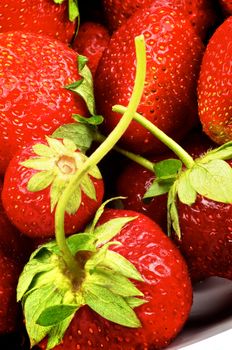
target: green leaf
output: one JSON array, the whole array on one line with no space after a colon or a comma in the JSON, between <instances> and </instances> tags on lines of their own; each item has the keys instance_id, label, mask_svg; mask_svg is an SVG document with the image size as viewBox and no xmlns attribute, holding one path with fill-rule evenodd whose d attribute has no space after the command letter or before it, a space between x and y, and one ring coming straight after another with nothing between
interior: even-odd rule
<instances>
[{"instance_id":1,"label":"green leaf","mask_svg":"<svg viewBox=\"0 0 232 350\"><path fill-rule=\"evenodd\" d=\"M226 143L217 148L213 149L208 152L201 158L199 160L200 163L206 163L212 160L219 159L223 160L227 160L232 159L232 141L230 141Z\"/></svg>"},{"instance_id":2,"label":"green leaf","mask_svg":"<svg viewBox=\"0 0 232 350\"><path fill-rule=\"evenodd\" d=\"M70 305L60 304L58 305L50 306L42 311L37 320L36 323L37 324L41 326L46 327L53 326L61 322L72 315L78 310L79 306L77 305Z\"/></svg>"},{"instance_id":3,"label":"green leaf","mask_svg":"<svg viewBox=\"0 0 232 350\"><path fill-rule=\"evenodd\" d=\"M114 271L101 268L97 268L93 273L88 279L88 283L89 283L101 286L107 288L112 292L118 295L125 297L139 296L143 296L143 293L127 278L119 274L115 273L114 272Z\"/></svg>"},{"instance_id":4,"label":"green leaf","mask_svg":"<svg viewBox=\"0 0 232 350\"><path fill-rule=\"evenodd\" d=\"M82 78L81 81L65 86L65 88L76 93L83 98L91 115L95 115L95 101L94 97L93 80L92 75L90 70L86 64L87 60L85 56L79 55L78 58L78 67L79 73Z\"/></svg>"},{"instance_id":5,"label":"green leaf","mask_svg":"<svg viewBox=\"0 0 232 350\"><path fill-rule=\"evenodd\" d=\"M88 125L82 124L73 123L69 124L65 124L58 128L52 135L52 137L59 138L66 138L72 140L80 150L84 152L89 149L94 139L94 130L90 127Z\"/></svg>"},{"instance_id":6,"label":"green leaf","mask_svg":"<svg viewBox=\"0 0 232 350\"><path fill-rule=\"evenodd\" d=\"M39 156L46 157L54 157L55 155L54 151L51 148L44 144L35 144L32 148L35 154Z\"/></svg>"},{"instance_id":7,"label":"green leaf","mask_svg":"<svg viewBox=\"0 0 232 350\"><path fill-rule=\"evenodd\" d=\"M191 185L189 178L190 170L186 171L182 174L181 175L177 183L177 189L179 200L183 203L190 205L194 203L195 203L197 195L196 191L194 189Z\"/></svg>"},{"instance_id":8,"label":"green leaf","mask_svg":"<svg viewBox=\"0 0 232 350\"><path fill-rule=\"evenodd\" d=\"M50 186L53 181L55 177L55 174L53 170L49 171L41 171L33 175L29 180L27 186L28 191L33 192L41 191L42 190Z\"/></svg>"},{"instance_id":9,"label":"green leaf","mask_svg":"<svg viewBox=\"0 0 232 350\"><path fill-rule=\"evenodd\" d=\"M141 275L134 265L128 260L121 255L113 251L109 250L107 250L106 255L103 262L101 266L108 268L128 278L134 279L139 281L143 281L143 279Z\"/></svg>"},{"instance_id":10,"label":"green leaf","mask_svg":"<svg viewBox=\"0 0 232 350\"><path fill-rule=\"evenodd\" d=\"M78 251L88 251L95 252L96 250L96 246L95 248L96 243L96 239L94 235L89 234L85 233L79 233L68 237L66 240L66 241L71 252L74 256Z\"/></svg>"},{"instance_id":11,"label":"green leaf","mask_svg":"<svg viewBox=\"0 0 232 350\"><path fill-rule=\"evenodd\" d=\"M72 22L76 20L77 18L79 23L80 19L80 15L78 5L78 1L76 0L68 0L69 10L69 20Z\"/></svg>"},{"instance_id":12,"label":"green leaf","mask_svg":"<svg viewBox=\"0 0 232 350\"><path fill-rule=\"evenodd\" d=\"M55 166L55 162L54 159L46 157L38 157L36 158L31 158L27 160L20 163L22 165L27 168L33 169L42 171L53 170Z\"/></svg>"},{"instance_id":13,"label":"green leaf","mask_svg":"<svg viewBox=\"0 0 232 350\"><path fill-rule=\"evenodd\" d=\"M216 159L204 164L199 163L191 169L189 177L191 185L195 190L196 192L205 197L211 199L215 201L226 203L232 203L232 169L226 161Z\"/></svg>"},{"instance_id":14,"label":"green leaf","mask_svg":"<svg viewBox=\"0 0 232 350\"><path fill-rule=\"evenodd\" d=\"M135 308L140 306L143 305L149 301L146 301L146 300L134 297L128 297L126 298L125 299L125 300L131 308Z\"/></svg>"},{"instance_id":15,"label":"green leaf","mask_svg":"<svg viewBox=\"0 0 232 350\"><path fill-rule=\"evenodd\" d=\"M173 181L160 181L160 182L156 179L151 185L145 193L143 199L153 198L153 197L157 196L162 195L168 192L173 183Z\"/></svg>"},{"instance_id":16,"label":"green leaf","mask_svg":"<svg viewBox=\"0 0 232 350\"><path fill-rule=\"evenodd\" d=\"M81 190L79 186L75 188L71 196L65 209L68 214L71 215L76 213L79 208L81 204L82 197L81 194Z\"/></svg>"},{"instance_id":17,"label":"green leaf","mask_svg":"<svg viewBox=\"0 0 232 350\"><path fill-rule=\"evenodd\" d=\"M101 206L100 206L95 214L94 218L91 225L87 228L87 229L89 233L93 233L95 227L102 214L104 211L106 205L110 202L118 199L122 199L126 197L115 197L110 199L109 199L102 203Z\"/></svg>"},{"instance_id":18,"label":"green leaf","mask_svg":"<svg viewBox=\"0 0 232 350\"><path fill-rule=\"evenodd\" d=\"M178 174L182 167L182 163L180 160L174 159L168 159L161 161L154 164L154 170L157 178L159 179L163 179L176 178L177 173Z\"/></svg>"},{"instance_id":19,"label":"green leaf","mask_svg":"<svg viewBox=\"0 0 232 350\"><path fill-rule=\"evenodd\" d=\"M102 124L103 120L104 120L103 116L99 115L93 115L90 117L84 117L80 115L76 114L73 114L72 116L74 120L78 122L79 123L81 123L93 126L97 126L101 124Z\"/></svg>"},{"instance_id":20,"label":"green leaf","mask_svg":"<svg viewBox=\"0 0 232 350\"><path fill-rule=\"evenodd\" d=\"M81 184L81 188L86 195L90 198L94 200L96 200L96 192L95 187L92 180L89 177L87 173L82 179Z\"/></svg>"},{"instance_id":21,"label":"green leaf","mask_svg":"<svg viewBox=\"0 0 232 350\"><path fill-rule=\"evenodd\" d=\"M108 320L124 326L133 328L137 328L141 326L140 322L135 313L121 296L116 295L109 290L105 288L98 286L85 283L84 288L84 297L87 305L96 312L100 315Z\"/></svg>"},{"instance_id":22,"label":"green leaf","mask_svg":"<svg viewBox=\"0 0 232 350\"><path fill-rule=\"evenodd\" d=\"M177 196L177 183L175 182L171 188L168 194L168 199L167 203L168 211L168 234L170 237L171 233L171 228L173 227L174 230L178 237L179 238L181 237L181 233L180 229L178 213L176 202Z\"/></svg>"},{"instance_id":23,"label":"green leaf","mask_svg":"<svg viewBox=\"0 0 232 350\"><path fill-rule=\"evenodd\" d=\"M96 227L93 234L94 234L97 239L97 245L105 244L105 243L109 241L117 235L122 229L126 224L136 219L136 217L118 217L120 218L116 218L112 219L101 225Z\"/></svg>"}]
</instances>

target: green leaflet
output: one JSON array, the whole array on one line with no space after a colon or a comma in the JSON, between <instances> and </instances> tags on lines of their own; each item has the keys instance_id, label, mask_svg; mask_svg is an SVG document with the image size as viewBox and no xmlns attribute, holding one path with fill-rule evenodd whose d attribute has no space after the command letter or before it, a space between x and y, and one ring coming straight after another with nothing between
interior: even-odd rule
<instances>
[{"instance_id":1,"label":"green leaflet","mask_svg":"<svg viewBox=\"0 0 232 350\"><path fill-rule=\"evenodd\" d=\"M126 297L143 296L143 293L139 291L139 289L135 287L135 285L127 278L119 274L118 274L106 269L97 267L94 272L90 276L88 280L89 283L101 286L107 288L112 292L121 296Z\"/></svg>"},{"instance_id":2,"label":"green leaflet","mask_svg":"<svg viewBox=\"0 0 232 350\"><path fill-rule=\"evenodd\" d=\"M54 305L47 308L42 311L37 320L36 323L41 326L46 327L57 325L59 323L63 321L67 318L74 315L78 308L78 305L73 305L57 304L59 305Z\"/></svg>"},{"instance_id":3,"label":"green leaflet","mask_svg":"<svg viewBox=\"0 0 232 350\"><path fill-rule=\"evenodd\" d=\"M93 115L90 117L84 117L78 114L73 114L72 116L73 118L76 122L85 124L89 126L97 126L101 124L102 124L103 120L104 120L103 116L99 115Z\"/></svg>"},{"instance_id":4,"label":"green leaflet","mask_svg":"<svg viewBox=\"0 0 232 350\"><path fill-rule=\"evenodd\" d=\"M84 152L89 149L94 139L94 134L95 130L87 125L83 124L72 123L70 124L65 124L59 127L52 135L52 137L57 138L66 138L72 140L81 151Z\"/></svg>"},{"instance_id":5,"label":"green leaflet","mask_svg":"<svg viewBox=\"0 0 232 350\"><path fill-rule=\"evenodd\" d=\"M55 177L54 171L52 170L50 171L42 171L38 172L31 177L28 182L27 187L28 191L33 192L35 192L40 191L50 186L53 181Z\"/></svg>"},{"instance_id":6,"label":"green leaflet","mask_svg":"<svg viewBox=\"0 0 232 350\"><path fill-rule=\"evenodd\" d=\"M92 75L90 70L86 64L88 59L84 56L80 55L78 57L78 69L79 73L82 78L78 81L64 87L67 89L76 93L83 98L91 115L95 115L95 101L94 97L93 80Z\"/></svg>"},{"instance_id":7,"label":"green leaflet","mask_svg":"<svg viewBox=\"0 0 232 350\"><path fill-rule=\"evenodd\" d=\"M86 283L83 286L85 300L88 306L103 317L110 321L114 322L121 325L133 328L136 328L141 326L140 322L135 313L121 296L116 295L109 290L105 288L95 285L93 285Z\"/></svg>"},{"instance_id":8,"label":"green leaflet","mask_svg":"<svg viewBox=\"0 0 232 350\"><path fill-rule=\"evenodd\" d=\"M194 203L195 203L196 198L197 194L193 187L191 185L189 177L191 170L188 170L182 173L177 183L177 189L179 200L183 203L190 205Z\"/></svg>"},{"instance_id":9,"label":"green leaflet","mask_svg":"<svg viewBox=\"0 0 232 350\"><path fill-rule=\"evenodd\" d=\"M229 164L225 161L218 159L209 161L208 163L197 163L191 170L189 176L190 184L195 190L199 194L215 201L226 203L232 203L232 170Z\"/></svg>"},{"instance_id":10,"label":"green leaflet","mask_svg":"<svg viewBox=\"0 0 232 350\"><path fill-rule=\"evenodd\" d=\"M122 229L126 224L136 219L136 217L122 217L118 218L115 218L103 224L96 227L94 231L94 234L97 240L97 245L105 244L105 243L109 241L117 235Z\"/></svg>"}]
</instances>

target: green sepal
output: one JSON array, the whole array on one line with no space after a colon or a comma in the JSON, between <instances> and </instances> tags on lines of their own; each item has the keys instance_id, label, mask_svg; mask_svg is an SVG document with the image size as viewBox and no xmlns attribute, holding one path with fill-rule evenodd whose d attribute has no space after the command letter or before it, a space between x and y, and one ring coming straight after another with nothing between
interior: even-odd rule
<instances>
[{"instance_id":1,"label":"green sepal","mask_svg":"<svg viewBox=\"0 0 232 350\"><path fill-rule=\"evenodd\" d=\"M190 183L189 175L191 171L192 170L187 170L181 174L180 178L178 179L177 186L178 197L181 202L188 205L195 203L197 195L197 193Z\"/></svg>"},{"instance_id":2,"label":"green sepal","mask_svg":"<svg viewBox=\"0 0 232 350\"><path fill-rule=\"evenodd\" d=\"M182 167L182 163L180 160L176 159L167 159L162 161L161 161L154 164L154 170L156 177L160 180L165 180L173 178L176 179L178 173L181 171Z\"/></svg>"},{"instance_id":3,"label":"green sepal","mask_svg":"<svg viewBox=\"0 0 232 350\"><path fill-rule=\"evenodd\" d=\"M201 195L207 198L218 202L227 203L232 203L232 169L226 161L218 159L214 159L206 163L199 162L192 168L189 177L190 182L195 191Z\"/></svg>"},{"instance_id":4,"label":"green sepal","mask_svg":"<svg viewBox=\"0 0 232 350\"><path fill-rule=\"evenodd\" d=\"M42 157L31 158L20 163L22 165L27 168L30 168L35 170L46 171L50 171L54 169L54 167L55 163L53 158L45 157L42 156Z\"/></svg>"},{"instance_id":5,"label":"green sepal","mask_svg":"<svg viewBox=\"0 0 232 350\"><path fill-rule=\"evenodd\" d=\"M207 152L204 156L200 158L200 162L202 163L206 163L212 160L219 159L224 160L228 160L232 159L232 141L230 141L226 143L217 148L211 150Z\"/></svg>"},{"instance_id":6,"label":"green sepal","mask_svg":"<svg viewBox=\"0 0 232 350\"><path fill-rule=\"evenodd\" d=\"M117 245L121 243L115 242L109 242L97 250L96 253L91 256L88 260L85 265L85 269L88 273L92 274L98 265L102 264L105 260L108 249L111 245Z\"/></svg>"},{"instance_id":7,"label":"green sepal","mask_svg":"<svg viewBox=\"0 0 232 350\"><path fill-rule=\"evenodd\" d=\"M75 313L78 309L78 305L73 305L57 304L59 305L54 305L43 310L36 322L36 324L37 324L44 327L48 327L56 325L61 322L65 320L67 318L75 314Z\"/></svg>"},{"instance_id":8,"label":"green sepal","mask_svg":"<svg viewBox=\"0 0 232 350\"><path fill-rule=\"evenodd\" d=\"M80 115L76 114L71 115L76 122L91 126L97 126L101 124L102 124L103 120L104 120L103 116L99 115L93 115L90 117L84 117Z\"/></svg>"},{"instance_id":9,"label":"green sepal","mask_svg":"<svg viewBox=\"0 0 232 350\"><path fill-rule=\"evenodd\" d=\"M173 181L159 181L156 179L151 185L145 193L143 197L144 200L150 199L154 197L168 193L173 183Z\"/></svg>"},{"instance_id":10,"label":"green sepal","mask_svg":"<svg viewBox=\"0 0 232 350\"><path fill-rule=\"evenodd\" d=\"M94 139L94 133L96 132L95 129L86 124L83 124L72 123L68 124L65 124L56 129L54 133L53 132L52 137L57 138L67 138L73 141L80 150L84 153L90 148Z\"/></svg>"},{"instance_id":11,"label":"green sepal","mask_svg":"<svg viewBox=\"0 0 232 350\"><path fill-rule=\"evenodd\" d=\"M95 115L96 114L95 109L95 102L94 95L93 80L91 72L86 63L88 61L86 57L81 55L78 55L78 69L79 75L83 78L78 81L71 84L65 86L65 88L71 91L76 93L83 98L91 115Z\"/></svg>"},{"instance_id":12,"label":"green sepal","mask_svg":"<svg viewBox=\"0 0 232 350\"><path fill-rule=\"evenodd\" d=\"M68 0L69 16L69 20L72 22L76 20L77 18L78 22L78 26L79 28L80 19L80 15L79 11L78 2L77 0Z\"/></svg>"},{"instance_id":13,"label":"green sepal","mask_svg":"<svg viewBox=\"0 0 232 350\"><path fill-rule=\"evenodd\" d=\"M79 208L81 204L82 195L81 194L81 190L79 186L73 190L73 192L70 197L66 207L65 210L69 215L72 215L76 213Z\"/></svg>"},{"instance_id":14,"label":"green sepal","mask_svg":"<svg viewBox=\"0 0 232 350\"><path fill-rule=\"evenodd\" d=\"M32 148L35 154L39 156L46 157L51 157L55 156L55 152L51 148L44 144L36 144L32 146Z\"/></svg>"},{"instance_id":15,"label":"green sepal","mask_svg":"<svg viewBox=\"0 0 232 350\"><path fill-rule=\"evenodd\" d=\"M93 310L106 319L126 327L137 328L141 326L140 322L132 308L128 305L124 298L111 292L109 289L96 285L89 284L88 282L83 285L83 292L86 303Z\"/></svg>"},{"instance_id":16,"label":"green sepal","mask_svg":"<svg viewBox=\"0 0 232 350\"><path fill-rule=\"evenodd\" d=\"M167 203L168 211L168 234L170 237L172 229L172 226L179 239L181 236L181 232L180 228L179 221L177 206L177 183L175 182L171 188L168 194L168 199Z\"/></svg>"},{"instance_id":17,"label":"green sepal","mask_svg":"<svg viewBox=\"0 0 232 350\"><path fill-rule=\"evenodd\" d=\"M55 179L55 175L53 170L49 171L42 171L38 172L31 177L28 182L27 187L28 191L33 192L35 192L40 191L50 186L54 180Z\"/></svg>"},{"instance_id":18,"label":"green sepal","mask_svg":"<svg viewBox=\"0 0 232 350\"><path fill-rule=\"evenodd\" d=\"M88 281L93 284L101 286L107 288L113 292L114 293L120 295L124 297L128 297L143 296L143 294L129 279L125 277L120 274L115 273L108 269L104 268L97 267L91 275L89 276Z\"/></svg>"},{"instance_id":19,"label":"green sepal","mask_svg":"<svg viewBox=\"0 0 232 350\"><path fill-rule=\"evenodd\" d=\"M96 192L95 187L92 180L89 177L87 173L82 179L81 184L81 188L84 193L90 198L96 201L97 200L96 196Z\"/></svg>"},{"instance_id":20,"label":"green sepal","mask_svg":"<svg viewBox=\"0 0 232 350\"><path fill-rule=\"evenodd\" d=\"M55 326L51 327L49 333L47 344L47 350L53 349L55 346L61 343L65 333L71 322L74 316L74 314L70 315L72 316L66 318L66 319L59 323Z\"/></svg>"},{"instance_id":21,"label":"green sepal","mask_svg":"<svg viewBox=\"0 0 232 350\"><path fill-rule=\"evenodd\" d=\"M136 308L143 305L147 303L148 301L145 300L140 298L132 297L126 297L125 300L131 308Z\"/></svg>"},{"instance_id":22,"label":"green sepal","mask_svg":"<svg viewBox=\"0 0 232 350\"><path fill-rule=\"evenodd\" d=\"M94 231L94 234L97 240L97 245L105 244L107 242L114 238L122 229L126 224L136 219L138 217L134 216L136 217L121 217L112 219L103 224L96 227Z\"/></svg>"}]
</instances>

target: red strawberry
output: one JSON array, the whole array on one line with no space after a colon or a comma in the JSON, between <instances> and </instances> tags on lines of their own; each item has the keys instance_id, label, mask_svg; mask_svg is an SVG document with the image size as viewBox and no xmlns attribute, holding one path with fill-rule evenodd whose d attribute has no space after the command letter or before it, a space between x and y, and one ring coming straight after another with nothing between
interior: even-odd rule
<instances>
[{"instance_id":1,"label":"red strawberry","mask_svg":"<svg viewBox=\"0 0 232 350\"><path fill-rule=\"evenodd\" d=\"M19 306L16 302L16 288L18 279L21 269L16 261L12 257L5 255L0 248L0 334L9 333L16 331L18 326L19 316Z\"/></svg>"},{"instance_id":2,"label":"red strawberry","mask_svg":"<svg viewBox=\"0 0 232 350\"><path fill-rule=\"evenodd\" d=\"M195 34L191 26L184 16L168 8L158 8L152 5L150 8L139 11L114 33L108 46L103 54L95 76L95 93L98 112L104 116L104 130L107 134L113 129L120 119L120 115L112 111L112 106L119 103L127 106L133 85L135 68L135 56L133 48L133 40L136 35L143 33L146 41L147 55L147 68L146 83L143 96L138 109L145 117L170 135L180 138L184 136L187 132L197 122L196 84L203 48L200 40ZM123 146L141 154L149 151L158 152L162 147L161 143L154 138L144 127L133 121L121 139Z\"/></svg>"},{"instance_id":3,"label":"red strawberry","mask_svg":"<svg viewBox=\"0 0 232 350\"><path fill-rule=\"evenodd\" d=\"M232 1L230 0L219 0L220 3L224 11L227 15L231 15L232 13Z\"/></svg>"},{"instance_id":4,"label":"red strawberry","mask_svg":"<svg viewBox=\"0 0 232 350\"><path fill-rule=\"evenodd\" d=\"M47 138L47 144L44 141L39 144L34 141L24 149L18 152L11 161L7 169L4 180L4 185L2 195L3 206L9 218L20 231L25 234L34 238L44 236L49 237L54 235L54 209L61 194L78 169L86 159L86 156L76 149L76 147L72 141L65 140L62 142L55 139L51 139ZM103 183L101 179L101 175L96 166L84 178L80 190L79 186L74 192L66 210L65 229L67 234L75 232L83 227L93 215L101 202L103 195Z\"/></svg>"},{"instance_id":5,"label":"red strawberry","mask_svg":"<svg viewBox=\"0 0 232 350\"><path fill-rule=\"evenodd\" d=\"M104 253L107 260L104 260L104 255L99 255L97 260L90 252L86 252L86 257L80 245L76 258L86 267L89 263L88 256L92 261L91 275L86 276L82 288L91 288L87 281L91 277L100 294L103 287L105 294L113 288L115 295L113 299L108 301L103 312L105 319L96 313L86 306L78 310L62 341L58 336L59 345L55 346L54 349L91 349L109 348L113 350L120 349L159 349L169 344L182 328L189 314L192 301L192 290L185 262L179 251L167 236L161 231L160 227L147 217L134 211L118 210L105 210L94 232L95 239L101 237L101 242L107 242L111 236L122 245L110 245L108 251ZM103 266L108 266L109 271L117 266L112 278L116 278L118 273L124 271L122 267L126 267L129 262L133 264L144 280L134 284L144 295L145 304L140 298L125 297L132 286L131 282L126 289L123 282L119 285L108 282L104 286L104 278L99 281L93 275L104 271ZM114 314L115 305L119 302L117 292L126 298L128 305L132 302L138 302L135 312L141 323L141 327L123 326L112 322L106 319ZM35 310L34 320L26 318L26 325L35 344L37 342L33 335L40 340L43 333L42 323L48 320L41 315L38 319L41 328L37 328L39 336L33 331L33 323L40 311ZM87 303L95 311L99 310L99 294L93 293ZM29 264L19 281L18 292L21 298L21 290L28 291L24 286L24 282L30 268ZM30 263L32 267L36 262L36 254L40 260L41 256L46 249L51 249L52 245L46 245L34 255ZM34 293L41 293L38 287L46 288L41 283L44 279L40 279L38 286L34 285L34 290L31 295L32 298ZM49 331L47 326L46 331L49 337L49 346L53 347L55 337ZM25 294L25 312L28 316L27 299L27 294ZM46 349L46 340L39 344L40 349ZM115 252L117 255L117 263L112 265L112 253L116 260ZM82 235L73 235L72 248L76 239ZM118 225L119 233L115 234L115 225ZM128 263L123 266L122 260L126 258ZM81 239L88 236L85 232ZM85 242L85 250L89 249ZM102 294L102 301L106 298ZM105 251L103 245L101 252ZM45 253L44 258L49 255ZM114 306L110 307L112 302ZM49 304L51 309L50 299Z\"/></svg>"},{"instance_id":6,"label":"red strawberry","mask_svg":"<svg viewBox=\"0 0 232 350\"><path fill-rule=\"evenodd\" d=\"M161 226L165 232L167 229L167 196L166 194L156 197L151 198L149 202L145 202L143 198L146 192L153 182L155 178L155 174L138 164L130 162L121 173L117 181L117 194L121 196L126 197L123 201L123 205L125 209L138 211L148 216ZM215 145L206 136L199 132L195 132L188 136L183 142L189 152L193 158L197 158ZM170 158L176 158L176 155L171 153L151 159L154 164L162 160Z\"/></svg>"},{"instance_id":7,"label":"red strawberry","mask_svg":"<svg viewBox=\"0 0 232 350\"><path fill-rule=\"evenodd\" d=\"M56 39L58 39L66 43L70 43L75 32L76 22L73 18L72 22L68 17L68 0L58 5L52 0L2 0L0 4L0 32L14 31L22 31L48 35Z\"/></svg>"},{"instance_id":8,"label":"red strawberry","mask_svg":"<svg viewBox=\"0 0 232 350\"><path fill-rule=\"evenodd\" d=\"M91 22L86 22L81 25L79 29L78 34L72 46L75 51L82 55L86 56L88 59L88 65L93 75L94 75L98 65L100 59L104 50L107 46L110 38L108 31L105 26L99 23Z\"/></svg>"},{"instance_id":9,"label":"red strawberry","mask_svg":"<svg viewBox=\"0 0 232 350\"><path fill-rule=\"evenodd\" d=\"M231 101L232 97L231 80L231 65L232 47L232 19L230 16L215 32L209 41L202 63L198 87L199 111L200 119L205 133L217 143L222 144L232 139L232 130L230 120L231 120L232 106Z\"/></svg>"},{"instance_id":10,"label":"red strawberry","mask_svg":"<svg viewBox=\"0 0 232 350\"><path fill-rule=\"evenodd\" d=\"M142 7L151 5L152 3L156 5L169 6L176 10L180 10L185 12L189 18L191 23L201 38L205 38L206 32L211 26L215 24L216 16L213 6L211 2L207 0L174 0L176 1L168 0L135 0L137 1L129 0L123 1L123 3L117 0L103 0L104 9L110 28L114 31L132 15L137 9Z\"/></svg>"},{"instance_id":11,"label":"red strawberry","mask_svg":"<svg viewBox=\"0 0 232 350\"><path fill-rule=\"evenodd\" d=\"M77 68L77 54L62 43L49 38L32 34L25 34L18 32L9 32L0 34L0 68L1 72L0 117L0 173L3 173L9 161L17 150L25 145L32 140L39 139L45 135L52 133L57 127L72 120L72 113L87 114L85 103L80 97L64 88L64 86L69 84L76 80L80 79Z\"/></svg>"}]
</instances>

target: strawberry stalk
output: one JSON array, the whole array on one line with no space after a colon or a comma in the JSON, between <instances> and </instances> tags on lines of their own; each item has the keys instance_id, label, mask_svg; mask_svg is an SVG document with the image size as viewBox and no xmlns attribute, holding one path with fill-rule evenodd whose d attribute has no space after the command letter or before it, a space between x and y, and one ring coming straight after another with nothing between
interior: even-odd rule
<instances>
[{"instance_id":1,"label":"strawberry stalk","mask_svg":"<svg viewBox=\"0 0 232 350\"><path fill-rule=\"evenodd\" d=\"M143 126L148 130L159 140L164 144L177 155L180 160L182 161L186 168L191 168L195 163L193 159L180 145L167 135L161 130L148 120L140 114L136 112L133 119ZM121 105L116 105L111 109L115 112L122 114L125 112L126 109L127 108Z\"/></svg>"},{"instance_id":2,"label":"strawberry stalk","mask_svg":"<svg viewBox=\"0 0 232 350\"><path fill-rule=\"evenodd\" d=\"M112 149L124 133L134 117L142 95L145 80L146 70L146 53L145 44L143 36L139 36L135 38L135 43L137 64L135 82L131 98L127 108L124 109L123 115L117 126L114 129L104 141L97 149L84 163L77 173L70 182L62 194L57 205L55 215L55 231L57 244L63 256L64 261L72 274L82 277L83 272L77 261L76 261L67 244L65 236L64 223L65 210L68 202L73 192L73 189L80 185L82 178L92 168L102 160L107 153Z\"/></svg>"}]
</instances>

